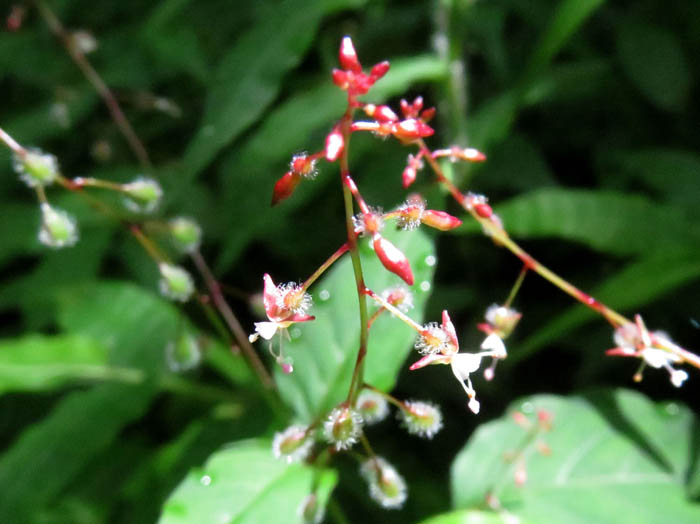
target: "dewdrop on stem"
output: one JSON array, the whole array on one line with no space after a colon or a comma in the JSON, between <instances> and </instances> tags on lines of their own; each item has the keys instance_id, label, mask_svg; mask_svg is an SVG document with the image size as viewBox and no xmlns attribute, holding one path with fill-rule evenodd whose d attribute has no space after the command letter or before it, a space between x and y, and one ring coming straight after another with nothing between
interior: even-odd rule
<instances>
[{"instance_id":1,"label":"dewdrop on stem","mask_svg":"<svg viewBox=\"0 0 700 524\"><path fill-rule=\"evenodd\" d=\"M41 213L41 225L38 236L39 241L46 246L57 249L72 246L77 242L79 237L78 230L75 219L67 213L61 210L54 209L50 204L45 202L40 205Z\"/></svg>"}]
</instances>

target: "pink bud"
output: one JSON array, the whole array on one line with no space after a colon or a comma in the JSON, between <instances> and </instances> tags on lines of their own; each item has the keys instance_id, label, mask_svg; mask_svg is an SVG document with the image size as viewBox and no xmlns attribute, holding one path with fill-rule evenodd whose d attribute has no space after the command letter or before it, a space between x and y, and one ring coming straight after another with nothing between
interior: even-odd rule
<instances>
[{"instance_id":1,"label":"pink bud","mask_svg":"<svg viewBox=\"0 0 700 524\"><path fill-rule=\"evenodd\" d=\"M271 205L274 206L283 200L291 196L294 190L299 183L301 179L300 175L292 171L289 171L277 181L274 187Z\"/></svg>"},{"instance_id":2,"label":"pink bud","mask_svg":"<svg viewBox=\"0 0 700 524\"><path fill-rule=\"evenodd\" d=\"M486 203L476 203L473 207L478 216L485 218L489 218L493 215L493 211L490 205Z\"/></svg>"},{"instance_id":3,"label":"pink bud","mask_svg":"<svg viewBox=\"0 0 700 524\"><path fill-rule=\"evenodd\" d=\"M383 61L373 66L370 72L370 76L373 82L375 82L384 76L388 71L390 67L390 63L387 61Z\"/></svg>"},{"instance_id":4,"label":"pink bud","mask_svg":"<svg viewBox=\"0 0 700 524\"><path fill-rule=\"evenodd\" d=\"M373 237L373 247L379 259L386 269L400 277L409 285L413 285L414 281L414 277L408 260L403 253L390 242L377 233Z\"/></svg>"},{"instance_id":5,"label":"pink bud","mask_svg":"<svg viewBox=\"0 0 700 524\"><path fill-rule=\"evenodd\" d=\"M436 113L436 109L434 106L423 111L420 116L421 120L422 120L427 123L428 122L433 119Z\"/></svg>"},{"instance_id":6,"label":"pink bud","mask_svg":"<svg viewBox=\"0 0 700 524\"><path fill-rule=\"evenodd\" d=\"M396 138L405 141L409 141L424 137L428 137L435 133L431 127L417 119L412 118L401 121L393 126L392 132Z\"/></svg>"},{"instance_id":7,"label":"pink bud","mask_svg":"<svg viewBox=\"0 0 700 524\"><path fill-rule=\"evenodd\" d=\"M479 151L473 148L468 148L463 150L463 157L468 160L474 162L482 162L486 160L486 155Z\"/></svg>"},{"instance_id":8,"label":"pink bud","mask_svg":"<svg viewBox=\"0 0 700 524\"><path fill-rule=\"evenodd\" d=\"M443 211L430 210L426 210L423 214L421 218L422 223L439 230L444 231L448 231L458 227L462 224L461 220Z\"/></svg>"},{"instance_id":9,"label":"pink bud","mask_svg":"<svg viewBox=\"0 0 700 524\"><path fill-rule=\"evenodd\" d=\"M348 76L346 72L338 69L333 69L332 74L332 80L335 85L343 90L347 90L349 85L348 80Z\"/></svg>"},{"instance_id":10,"label":"pink bud","mask_svg":"<svg viewBox=\"0 0 700 524\"><path fill-rule=\"evenodd\" d=\"M402 174L402 183L404 188L408 188L415 181L417 174L416 169L409 165L404 170Z\"/></svg>"},{"instance_id":11,"label":"pink bud","mask_svg":"<svg viewBox=\"0 0 700 524\"><path fill-rule=\"evenodd\" d=\"M344 138L338 127L336 127L326 136L325 149L325 157L330 162L336 161L342 153L344 148Z\"/></svg>"},{"instance_id":12,"label":"pink bud","mask_svg":"<svg viewBox=\"0 0 700 524\"><path fill-rule=\"evenodd\" d=\"M346 36L342 40L339 52L339 62L344 69L352 71L354 73L361 73L362 71L361 65L358 59L354 46L350 37Z\"/></svg>"}]
</instances>

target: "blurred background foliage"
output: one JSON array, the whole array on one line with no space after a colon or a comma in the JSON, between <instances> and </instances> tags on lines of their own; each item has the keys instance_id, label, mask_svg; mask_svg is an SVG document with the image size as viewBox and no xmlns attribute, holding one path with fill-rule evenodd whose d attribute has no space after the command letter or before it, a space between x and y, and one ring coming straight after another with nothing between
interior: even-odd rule
<instances>
[{"instance_id":1,"label":"blurred background foliage","mask_svg":"<svg viewBox=\"0 0 700 524\"><path fill-rule=\"evenodd\" d=\"M696 1L510 0L468 1L295 0L266 2L58 0L49 3L69 30L89 30L99 45L88 57L116 95L156 166L150 173L166 188L161 216L194 216L205 229L204 253L230 293L232 305L246 327L260 316L251 308L265 270L281 281L305 278L343 242L342 203L335 170L324 165L315 182L302 184L293 198L270 210L271 188L294 152L320 150L326 133L344 109L344 96L329 81L341 36L350 33L365 66L390 58L393 67L369 98L393 103L419 94L438 109L432 147L458 143L482 149L489 161L479 166L445 165L463 189L486 193L511 232L535 257L628 316L641 311L650 327L667 330L678 343L697 350L700 330L700 137L698 96L700 3ZM0 521L42 523L156 522L165 500L185 476L225 443L270 435L288 420L271 409L240 359L232 356L198 309L188 305L184 315L157 297L157 268L120 225L100 216L74 195L50 189L49 199L79 217L81 240L73 249L49 252L37 243L38 205L12 172L9 152L0 150ZM696 410L700 387L695 372L682 389L674 390L663 372L648 372L640 386L631 381L637 363L603 356L612 343L610 326L537 277L528 276L514 305L525 314L509 345L510 356L490 384L477 379L483 412L476 418L467 412L462 390L437 367L410 374L401 363L410 348L403 339L391 351L395 358L381 380L400 398L432 399L444 409L445 429L430 442L406 437L390 421L368 431L374 447L393 462L409 482L410 498L402 511L386 512L373 505L350 457L340 455L332 464L340 474L329 515L338 522L414 522L470 503L458 486L479 480L459 471L475 457L461 454L449 481L452 461L478 424L500 416L515 398L536 393L570 394L613 386L636 387L652 398L678 401ZM25 146L38 146L58 156L64 174L127 181L142 172L99 98L30 4L14 3L27 10L20 30L0 32L0 125ZM521 267L516 259L496 247L468 222L456 232L433 237L438 260L424 318L437 319L443 307L450 310L464 348L475 348L481 339L474 327L489 304L504 300ZM367 201L390 209L406 198L399 181L408 150L392 142L357 136L352 142L351 167ZM690 497L699 495L697 422L684 410L688 457L658 460L682 477ZM176 374L163 348L185 330L197 334L205 351L199 368ZM256 440L237 444L211 468L254 470L271 459ZM277 477L303 495L311 474L302 467L284 472L276 462L250 483ZM458 212L425 172L416 184L432 206ZM556 412L555 425L580 422L560 400L543 399ZM355 303L351 299L333 310L335 323L355 325ZM176 515L183 499L205 501L196 489L188 496L187 479L168 506ZM270 514L251 512L235 522L272 522ZM592 396L589 404L602 412L612 397ZM328 471L321 480L325 500L336 478ZM217 497L239 497L241 487L233 483ZM647 408L624 405L632 420ZM296 515L281 513L277 522L293 522ZM258 507L285 507L273 498ZM617 424L622 436L636 433Z\"/></svg>"}]
</instances>

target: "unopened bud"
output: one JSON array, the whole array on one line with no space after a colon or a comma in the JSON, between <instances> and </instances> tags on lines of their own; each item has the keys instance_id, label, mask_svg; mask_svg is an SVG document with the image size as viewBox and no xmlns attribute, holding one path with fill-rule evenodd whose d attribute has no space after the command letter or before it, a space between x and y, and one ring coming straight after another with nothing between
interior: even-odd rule
<instances>
[{"instance_id":1,"label":"unopened bud","mask_svg":"<svg viewBox=\"0 0 700 524\"><path fill-rule=\"evenodd\" d=\"M361 73L362 71L361 65L358 59L354 46L350 37L347 36L343 38L339 51L339 60L340 64L344 69L352 71L354 73Z\"/></svg>"},{"instance_id":2,"label":"unopened bud","mask_svg":"<svg viewBox=\"0 0 700 524\"><path fill-rule=\"evenodd\" d=\"M522 314L511 308L505 306L501 306L497 304L493 304L486 310L485 317L493 331L503 339L507 338L512 332L518 323L522 316Z\"/></svg>"},{"instance_id":3,"label":"unopened bud","mask_svg":"<svg viewBox=\"0 0 700 524\"><path fill-rule=\"evenodd\" d=\"M380 261L386 269L400 277L409 285L413 285L414 281L414 277L408 260L404 254L389 241L378 234L373 235L373 247Z\"/></svg>"},{"instance_id":4,"label":"unopened bud","mask_svg":"<svg viewBox=\"0 0 700 524\"><path fill-rule=\"evenodd\" d=\"M172 239L178 249L185 253L192 253L198 250L201 242L202 233L201 228L194 220L184 217L177 217L169 221L170 232Z\"/></svg>"},{"instance_id":5,"label":"unopened bud","mask_svg":"<svg viewBox=\"0 0 700 524\"><path fill-rule=\"evenodd\" d=\"M69 46L73 50L83 54L88 54L94 51L98 48L98 43L93 34L85 30L77 30L69 35Z\"/></svg>"},{"instance_id":6,"label":"unopened bud","mask_svg":"<svg viewBox=\"0 0 700 524\"><path fill-rule=\"evenodd\" d=\"M408 188L415 180L417 176L417 172L415 168L409 165L404 170L402 174L402 184L404 188Z\"/></svg>"},{"instance_id":7,"label":"unopened bud","mask_svg":"<svg viewBox=\"0 0 700 524\"><path fill-rule=\"evenodd\" d=\"M301 180L301 177L297 172L289 171L279 179L274 186L271 203L272 207L276 205L280 202L290 197Z\"/></svg>"},{"instance_id":8,"label":"unopened bud","mask_svg":"<svg viewBox=\"0 0 700 524\"><path fill-rule=\"evenodd\" d=\"M338 127L336 127L326 136L325 149L325 156L328 162L335 162L342 154L344 147L344 138Z\"/></svg>"},{"instance_id":9,"label":"unopened bud","mask_svg":"<svg viewBox=\"0 0 700 524\"><path fill-rule=\"evenodd\" d=\"M373 83L381 78L387 73L390 68L390 63L387 61L383 61L374 65L370 72L370 77Z\"/></svg>"},{"instance_id":10,"label":"unopened bud","mask_svg":"<svg viewBox=\"0 0 700 524\"><path fill-rule=\"evenodd\" d=\"M182 372L190 370L197 367L201 361L202 353L201 347L196 336L188 332L184 332L173 341L169 342L166 346L165 350L166 362L170 370L174 372Z\"/></svg>"},{"instance_id":11,"label":"unopened bud","mask_svg":"<svg viewBox=\"0 0 700 524\"><path fill-rule=\"evenodd\" d=\"M478 216L485 218L489 218L493 215L493 211L490 205L486 203L476 203L473 207Z\"/></svg>"},{"instance_id":12,"label":"unopened bud","mask_svg":"<svg viewBox=\"0 0 700 524\"><path fill-rule=\"evenodd\" d=\"M384 458L377 456L366 460L362 465L360 471L361 475L365 478L368 483L370 497L383 507L389 509L398 509L403 505L407 497L407 487L403 478L392 465L387 462Z\"/></svg>"},{"instance_id":13,"label":"unopened bud","mask_svg":"<svg viewBox=\"0 0 700 524\"><path fill-rule=\"evenodd\" d=\"M38 236L40 242L45 245L52 248L60 248L73 246L77 242L79 235L75 219L64 211L55 209L47 203L41 203L41 225Z\"/></svg>"},{"instance_id":14,"label":"unopened bud","mask_svg":"<svg viewBox=\"0 0 700 524\"><path fill-rule=\"evenodd\" d=\"M126 203L127 207L134 212L145 213L151 213L156 209L162 196L162 189L159 183L153 179L142 177L122 186L122 191L127 195Z\"/></svg>"},{"instance_id":15,"label":"unopened bud","mask_svg":"<svg viewBox=\"0 0 700 524\"><path fill-rule=\"evenodd\" d=\"M396 123L392 128L392 134L401 141L408 142L421 138L430 136L434 134L434 130L429 126L423 122L414 118L409 119Z\"/></svg>"},{"instance_id":16,"label":"unopened bud","mask_svg":"<svg viewBox=\"0 0 700 524\"><path fill-rule=\"evenodd\" d=\"M325 514L324 507L319 502L316 493L311 493L304 498L297 511L298 515L304 524L319 524L323 521Z\"/></svg>"},{"instance_id":17,"label":"unopened bud","mask_svg":"<svg viewBox=\"0 0 700 524\"><path fill-rule=\"evenodd\" d=\"M514 472L514 481L517 486L523 486L527 481L527 471L524 463L521 459L518 463Z\"/></svg>"},{"instance_id":18,"label":"unopened bud","mask_svg":"<svg viewBox=\"0 0 700 524\"><path fill-rule=\"evenodd\" d=\"M369 425L381 421L388 415L389 411L388 404L384 396L377 392L372 390L365 389L358 396L356 404L356 408L365 423Z\"/></svg>"},{"instance_id":19,"label":"unopened bud","mask_svg":"<svg viewBox=\"0 0 700 524\"><path fill-rule=\"evenodd\" d=\"M431 439L443 427L442 418L442 414L439 408L435 405L427 402L417 401L406 401L403 408L399 411L399 417L407 431L414 435Z\"/></svg>"},{"instance_id":20,"label":"unopened bud","mask_svg":"<svg viewBox=\"0 0 700 524\"><path fill-rule=\"evenodd\" d=\"M175 301L186 302L190 298L194 291L194 284L191 276L184 268L163 262L158 265L161 276L159 285L161 293L165 296Z\"/></svg>"},{"instance_id":21,"label":"unopened bud","mask_svg":"<svg viewBox=\"0 0 700 524\"><path fill-rule=\"evenodd\" d=\"M337 451L351 448L357 441L362 431L362 427L363 421L361 415L356 411L347 407L341 406L333 409L324 423L324 435L327 441L331 443Z\"/></svg>"},{"instance_id":22,"label":"unopened bud","mask_svg":"<svg viewBox=\"0 0 700 524\"><path fill-rule=\"evenodd\" d=\"M422 214L421 219L422 223L441 231L448 231L456 228L463 224L461 220L445 212L433 210L427 210Z\"/></svg>"},{"instance_id":23,"label":"unopened bud","mask_svg":"<svg viewBox=\"0 0 700 524\"><path fill-rule=\"evenodd\" d=\"M56 157L48 153L45 153L37 149L25 150L25 154L19 154L15 153L13 156L13 166L22 181L30 187L46 186L53 183L59 174L59 170Z\"/></svg>"},{"instance_id":24,"label":"unopened bud","mask_svg":"<svg viewBox=\"0 0 700 524\"><path fill-rule=\"evenodd\" d=\"M313 440L308 433L307 428L297 425L293 425L280 432L276 433L273 439L272 450L276 459L284 458L287 463L298 462L305 460L309 454L313 446Z\"/></svg>"}]
</instances>

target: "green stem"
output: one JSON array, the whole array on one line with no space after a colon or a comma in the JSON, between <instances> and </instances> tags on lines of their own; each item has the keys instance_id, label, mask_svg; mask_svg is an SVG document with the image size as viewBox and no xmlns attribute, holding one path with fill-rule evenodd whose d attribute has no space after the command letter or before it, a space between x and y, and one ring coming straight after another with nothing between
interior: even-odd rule
<instances>
[{"instance_id":1,"label":"green stem","mask_svg":"<svg viewBox=\"0 0 700 524\"><path fill-rule=\"evenodd\" d=\"M504 304L504 307L509 308L518 292L529 269L528 265L524 265L520 272Z\"/></svg>"},{"instance_id":2,"label":"green stem","mask_svg":"<svg viewBox=\"0 0 700 524\"><path fill-rule=\"evenodd\" d=\"M349 243L345 243L324 262L303 284L301 288L305 291L337 260L344 254L349 250Z\"/></svg>"},{"instance_id":3,"label":"green stem","mask_svg":"<svg viewBox=\"0 0 700 524\"><path fill-rule=\"evenodd\" d=\"M346 178L350 178L348 156L353 111L352 102L350 99L348 107L340 123L340 129L344 142L344 146L340 158L340 173L344 199L346 228L348 241L348 247L351 257L358 298L360 323L360 343L346 402L350 405L354 404L364 377L364 360L367 351L368 333L368 312L365 291L365 284L353 221L353 196L349 186L345 183Z\"/></svg>"}]
</instances>

